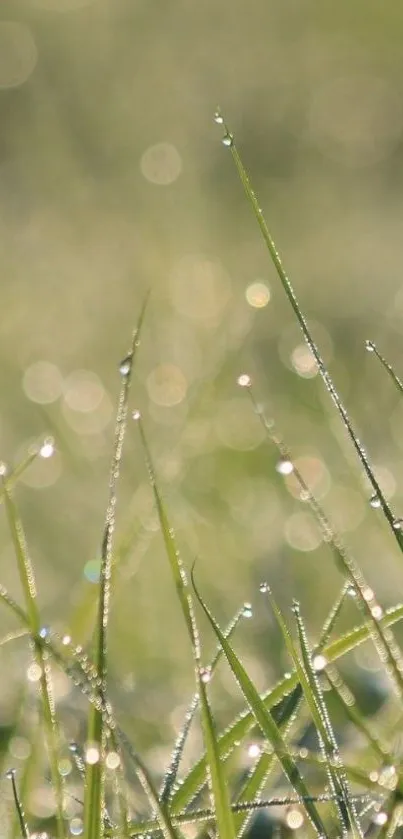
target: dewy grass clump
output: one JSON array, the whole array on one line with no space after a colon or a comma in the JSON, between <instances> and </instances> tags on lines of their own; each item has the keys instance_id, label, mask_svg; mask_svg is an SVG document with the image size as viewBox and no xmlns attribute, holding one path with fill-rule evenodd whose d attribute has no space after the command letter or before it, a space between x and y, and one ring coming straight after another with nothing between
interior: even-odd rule
<instances>
[{"instance_id":1,"label":"dewy grass clump","mask_svg":"<svg viewBox=\"0 0 403 839\"><path fill-rule=\"evenodd\" d=\"M391 627L403 618L403 605L398 604L385 612L359 566L334 529L327 514L296 465L291 451L255 396L255 387L248 373L240 373L238 382L263 426L268 444L276 449L278 478L292 474L299 488L299 497L309 506L341 576L339 592L317 638L309 639L302 607L294 601L290 617L283 614L268 581L261 581L260 592L277 623L291 667L279 682L260 693L233 647L232 637L244 618L252 617L251 603L243 604L225 630L220 627L197 586L197 567L186 570L178 551L175 534L164 503L140 411L129 409L130 384L146 310L145 300L128 354L120 364L121 389L118 404L108 500L102 541L98 603L91 655L75 645L69 636L60 637L49 627L43 627L37 603L34 571L13 494L18 478L36 457L51 458L55 444L49 438L38 445L12 473L1 465L1 497L9 525L25 603L21 606L0 586L0 599L17 618L31 649L30 679L38 683L42 728L32 733L32 755L42 749L42 738L46 740L47 772L55 799L55 816L40 828L48 833L31 833L30 814L26 815L30 762L21 776L9 765L3 784L8 783L14 804L8 824L0 827L0 836L53 836L59 839L81 835L87 839L145 837L217 836L221 839L241 838L252 829L265 836L275 829L305 837L392 837L403 823L403 771L401 757L389 744L403 717L403 657ZM136 422L173 584L193 655L195 688L163 776L158 783L117 722L110 699L108 679L110 609L114 567L119 555L114 543L118 483L126 428L131 418ZM399 549L403 550L403 528L381 490L369 460L314 341L290 281L287 276L234 141L219 110L214 119L223 129L222 143L228 148L282 285L326 387L373 489L372 502L381 508ZM376 732L361 712L337 668L338 660L367 640L372 640L400 710L386 731ZM53 696L51 666L59 666L88 700L87 731L85 743L69 743L68 732L63 730ZM244 710L224 731L218 730L211 698L211 682L224 657L244 699ZM329 711L329 697L349 724L354 756L346 763ZM205 750L183 776L181 765L191 727L200 724ZM197 623L198 613L203 613L216 639L218 652L210 663L204 659ZM334 639L339 617L347 598L356 606L359 625ZM135 774L143 790L148 808L139 810L127 779ZM372 342L366 348L375 354L401 393L403 388L399 378ZM250 760L249 771L236 770L237 756L246 749ZM65 754L69 748L75 782L67 775ZM313 743L307 734L315 731L315 746L301 748L301 742ZM265 821L251 823L258 813L265 815ZM76 805L73 817L68 803L73 799Z\"/></svg>"}]
</instances>

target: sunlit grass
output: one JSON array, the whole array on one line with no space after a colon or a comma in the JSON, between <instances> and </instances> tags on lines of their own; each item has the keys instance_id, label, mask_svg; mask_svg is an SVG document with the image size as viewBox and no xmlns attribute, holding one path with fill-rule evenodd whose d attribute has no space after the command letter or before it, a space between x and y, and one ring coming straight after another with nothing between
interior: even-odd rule
<instances>
[{"instance_id":1,"label":"sunlit grass","mask_svg":"<svg viewBox=\"0 0 403 839\"><path fill-rule=\"evenodd\" d=\"M53 442L40 444L13 473L1 467L3 483L0 496L8 520L24 601L23 606L0 585L0 600L13 614L21 628L0 640L2 645L27 637L34 662L42 729L31 732L31 757L24 776L8 768L14 810L10 820L10 835L28 839L36 827L29 806L30 780L47 781L54 795L54 816L42 818L40 828L59 839L75 834L87 838L153 836L167 839L211 835L226 839L245 836L256 813L272 813L272 823L303 836L362 838L371 830L381 837L393 837L402 821L403 779L400 751L392 746L390 726L379 732L360 710L337 668L338 662L365 642L372 642L378 654L394 707L394 727L399 727L403 717L403 658L391 627L403 619L403 604L384 610L362 572L360 564L343 543L331 521L331 512L324 509L296 464L290 449L255 396L255 384L245 372L237 380L250 398L250 410L260 418L267 445L277 450L279 475L293 474L301 496L317 522L330 562L334 562L342 577L332 608L324 615L318 639L309 639L300 605L295 603L288 619L268 581L260 582L261 606L269 605L268 620L275 616L291 668L279 681L260 691L235 648L245 618L252 617L252 605L234 603L226 581L224 609L235 616L223 631L195 579L204 557L180 556L175 528L166 504L140 409L132 410L132 433L137 436L144 455L172 585L166 596L176 595L193 663L195 686L166 764L151 772L147 754L141 756L119 721L119 711L111 702L109 630L116 566L125 559L132 537L132 529L115 540L118 482L130 413L129 401L133 370L146 310L144 302L128 353L119 365L120 387L104 526L100 548L100 577L96 595L84 607L95 614L91 649L86 650L42 623L29 551L14 495L18 480L36 456L51 457ZM326 366L286 272L230 130L219 111L214 118L224 131L222 142L231 152L238 174L285 293L326 386L400 550L403 546L401 519L396 518L377 481L374 469ZM52 671L62 673L87 701L86 733L81 741L72 743L63 714L53 696ZM237 685L245 709L222 730L215 710L216 676L224 665ZM182 770L191 732L198 725L202 734L203 749L187 770ZM347 601L355 605L361 623L333 638ZM336 705L347 721L352 743L338 743L337 723L331 719ZM203 623L217 642L217 652L209 662L198 625ZM368 345L401 392L400 378L371 341ZM175 640L167 626L161 626L162 643L175 650ZM65 779L63 761L68 750L75 772ZM300 746L312 728L316 737L315 746ZM40 762L42 736L46 746L45 759ZM246 772L243 758L247 751L250 761Z\"/></svg>"}]
</instances>

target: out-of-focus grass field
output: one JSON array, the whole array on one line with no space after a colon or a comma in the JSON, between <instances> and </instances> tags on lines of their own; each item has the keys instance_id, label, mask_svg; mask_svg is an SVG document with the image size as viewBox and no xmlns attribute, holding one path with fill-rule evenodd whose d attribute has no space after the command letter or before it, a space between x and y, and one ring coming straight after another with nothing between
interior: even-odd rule
<instances>
[{"instance_id":1,"label":"out-of-focus grass field","mask_svg":"<svg viewBox=\"0 0 403 839\"><path fill-rule=\"evenodd\" d=\"M295 484L275 472L276 457L236 380L240 372L250 372L259 397L298 459L301 471L360 560L383 605L394 602L403 580L401 559L379 513L369 505L369 490L283 296L213 114L220 103L239 145L280 250L327 362L377 467L378 478L397 515L403 514L403 408L387 377L363 345L371 337L399 372L403 372L403 96L402 9L397 2L261 2L148 2L137 0L3 0L0 10L0 249L1 457L12 466L22 458L33 439L51 433L57 441L57 456L34 465L16 492L36 572L43 619L85 644L90 639L109 469L119 372L146 290L152 289L132 390L132 407L140 408L167 504L186 565L198 557L197 574L203 592L224 625L243 600L254 601L260 580L268 578L283 606L300 596L313 635L333 599L340 578L309 514L295 498ZM117 541L128 538L130 546L116 571L109 667L111 690L124 725L149 750L150 765L159 765L164 740L172 740L178 712L193 690L191 657L164 554L135 423L129 429L119 499ZM270 684L284 666L284 653L269 618L260 605L237 644L259 685ZM22 640L0 650L0 671L7 674L0 693L0 714L4 725L10 717L29 656ZM20 600L20 589L4 511L0 518L0 581ZM374 653L361 651L350 664L358 686L383 693ZM236 689L223 671L217 716L238 705ZM73 737L79 735L79 717L69 709L69 683L60 680L59 693ZM2 632L15 627L5 609L0 609Z\"/></svg>"}]
</instances>

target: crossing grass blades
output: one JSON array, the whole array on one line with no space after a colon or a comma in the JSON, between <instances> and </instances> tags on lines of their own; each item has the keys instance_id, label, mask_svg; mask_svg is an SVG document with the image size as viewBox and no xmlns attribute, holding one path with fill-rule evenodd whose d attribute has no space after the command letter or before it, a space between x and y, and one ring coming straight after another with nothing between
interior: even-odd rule
<instances>
[{"instance_id":1,"label":"crossing grass blades","mask_svg":"<svg viewBox=\"0 0 403 839\"><path fill-rule=\"evenodd\" d=\"M56 802L55 815L47 835L61 839L80 834L87 839L143 837L218 837L224 839L247 836L258 814L272 814L261 835L269 835L269 828L287 836L291 829L300 837L394 837L403 823L403 767L401 758L391 746L393 730L379 735L360 711L338 670L339 660L365 642L372 642L394 694L403 702L403 655L393 635L393 625L403 619L403 604L384 611L357 562L337 534L328 515L297 468L290 449L257 400L253 383L246 372L238 380L263 426L267 442L294 477L319 526L330 557L340 572L340 590L317 639L309 639L301 604L294 602L289 617L284 615L268 582L263 580L259 590L280 630L291 668L279 682L260 694L231 643L251 609L249 603L240 607L225 629L221 629L197 585L197 565L186 569L179 554L173 526L166 509L140 412L129 408L130 387L148 301L143 305L128 353L119 366L120 386L106 516L100 551L101 565L92 659L69 639L42 625L36 597L35 576L14 497L14 486L35 458L51 454L52 440L40 443L12 473L1 467L1 496L9 526L24 598L20 606L1 585L0 600L19 619L20 631L3 639L4 643L19 634L26 636L39 677L38 688L50 777ZM118 724L109 696L108 675L110 605L114 566L125 550L114 542L118 481L127 424L134 418L148 473L172 581L193 655L195 688L160 785ZM327 390L396 541L397 550L403 550L403 525L394 515L315 342L277 250L236 145L220 111L215 112L215 121L223 130L222 144L227 147L283 288ZM51 669L55 664L88 699L87 734L84 744L70 744L71 757L82 786L81 813L73 818L67 812L68 791L61 767L61 751L66 748L67 736L60 723L53 695ZM209 690L217 669L225 659L243 697L244 711L222 732L217 726ZM6 773L16 807L8 835L25 839L34 836L24 812L28 785L27 772L19 777L11 766ZM346 762L337 741L328 707L328 696L336 700L351 729L359 735L354 761ZM183 775L181 765L191 728L200 724L205 748L196 763ZM214 660L205 662L196 618L204 613L218 644ZM337 637L337 622L346 600L353 597L359 625ZM126 777L134 771L148 801L148 814L136 814ZM234 783L234 760L249 744L252 733L258 743L248 772L240 771ZM366 348L375 355L402 394L401 380L371 341ZM307 730L314 728L319 748L310 750L298 746ZM32 735L32 753L41 748L41 732ZM280 780L287 794L276 795ZM399 729L403 714L403 705L394 728ZM237 606L228 602L229 611Z\"/></svg>"}]
</instances>

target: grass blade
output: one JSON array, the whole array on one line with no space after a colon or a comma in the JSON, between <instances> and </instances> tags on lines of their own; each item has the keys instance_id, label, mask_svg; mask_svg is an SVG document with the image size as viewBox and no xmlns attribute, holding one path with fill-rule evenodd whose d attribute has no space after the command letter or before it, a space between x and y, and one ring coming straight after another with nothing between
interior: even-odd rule
<instances>
[{"instance_id":1,"label":"grass blade","mask_svg":"<svg viewBox=\"0 0 403 839\"><path fill-rule=\"evenodd\" d=\"M150 481L153 490L159 521L172 575L191 643L195 667L197 690L200 700L203 734L207 757L209 786L212 808L216 815L217 829L221 839L235 839L235 830L226 780L218 748L216 731L207 693L207 683L210 679L211 674L209 670L201 666L201 658L200 645L191 596L185 572L179 554L172 529L169 523L162 497L158 488L155 471L140 416L136 412L135 417L138 423Z\"/></svg>"},{"instance_id":2,"label":"grass blade","mask_svg":"<svg viewBox=\"0 0 403 839\"><path fill-rule=\"evenodd\" d=\"M226 146L230 148L237 172L248 200L251 206L283 289L293 310L306 342L316 362L319 372L327 390L332 398L354 447L363 468L377 498L392 532L401 550L403 551L403 534L394 528L394 517L391 509L380 487L369 461L368 456L355 431L345 407L322 358L317 345L314 340L298 301L293 287L284 267L276 246L268 227L262 210L234 141L234 138L218 110L218 123L223 126L225 133L223 141Z\"/></svg>"},{"instance_id":3,"label":"grass blade","mask_svg":"<svg viewBox=\"0 0 403 839\"><path fill-rule=\"evenodd\" d=\"M41 635L41 622L36 600L36 589L33 569L26 545L25 535L12 498L4 481L3 488L5 507L17 562L19 575L26 605L27 621L30 631L34 659L40 670L40 690L49 757L50 770L56 798L56 814L58 835L59 839L64 839L63 795L63 783L58 766L59 736L55 713L48 652L37 640ZM21 610L1 591L2 599L6 602L21 616Z\"/></svg>"},{"instance_id":4,"label":"grass blade","mask_svg":"<svg viewBox=\"0 0 403 839\"><path fill-rule=\"evenodd\" d=\"M141 330L145 315L148 299L148 294L143 304L128 354L121 363L119 368L122 380L115 426L115 434L109 484L109 492L102 545L97 624L95 632L94 645L95 651L94 655L95 667L100 681L99 692L101 700L105 700L107 688L107 672L108 628L110 607L112 564L113 536L115 525L117 490L123 446L127 422L128 403L134 357L140 341ZM103 831L104 791L105 779L104 758L106 742L102 711L92 704L89 710L87 729L87 742L97 759L87 763L84 803L84 832L86 839L102 839Z\"/></svg>"},{"instance_id":5,"label":"grass blade","mask_svg":"<svg viewBox=\"0 0 403 839\"><path fill-rule=\"evenodd\" d=\"M228 641L223 634L208 608L201 597L195 585L193 574L192 579L197 598L213 629L223 649L228 662L255 719L263 733L270 743L281 765L286 776L297 793L300 797L308 817L319 836L326 836L326 830L321 818L314 804L308 800L309 793L302 776L277 725Z\"/></svg>"}]
</instances>

